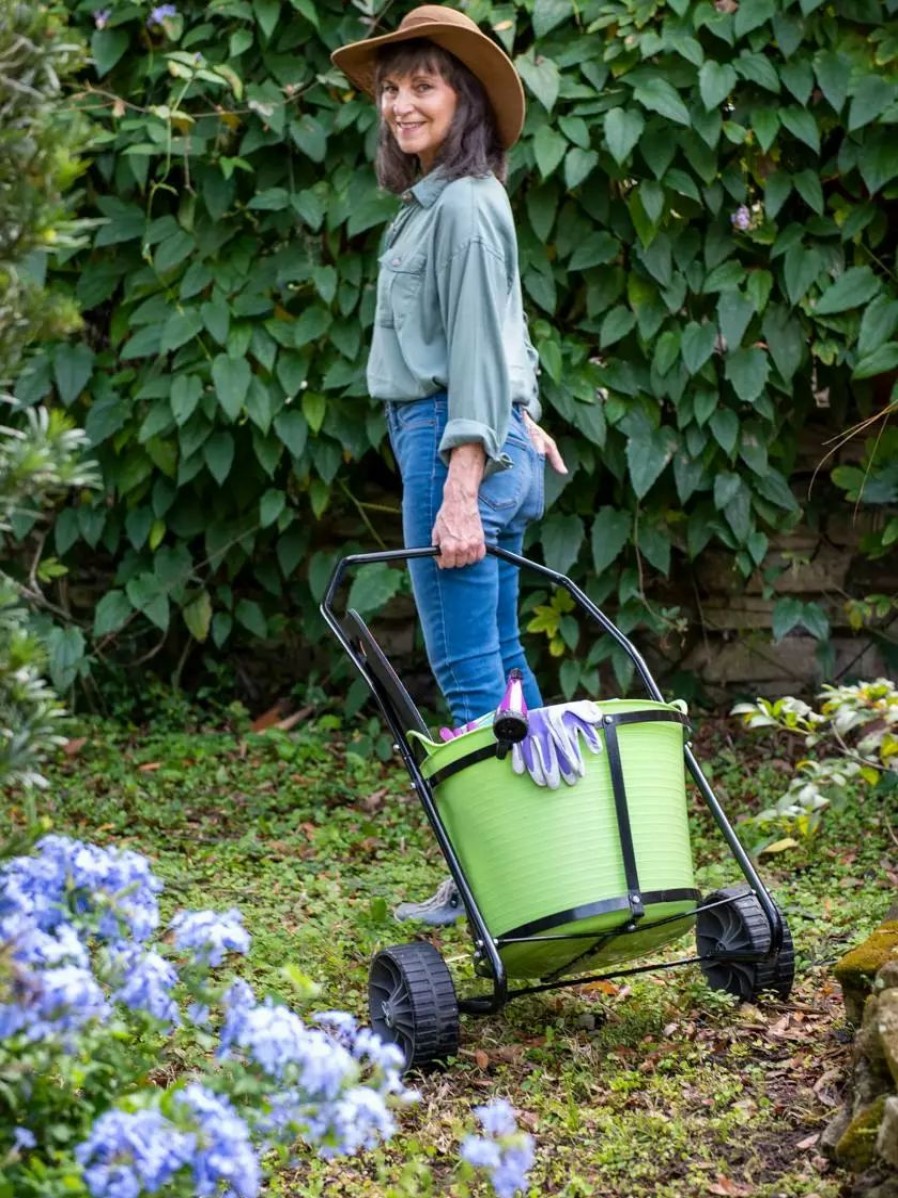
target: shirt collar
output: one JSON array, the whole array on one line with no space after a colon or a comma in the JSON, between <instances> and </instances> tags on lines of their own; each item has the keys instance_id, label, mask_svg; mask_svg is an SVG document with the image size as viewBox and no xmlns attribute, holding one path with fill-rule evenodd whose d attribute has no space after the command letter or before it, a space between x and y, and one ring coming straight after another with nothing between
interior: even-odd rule
<instances>
[{"instance_id":1,"label":"shirt collar","mask_svg":"<svg viewBox=\"0 0 898 1198\"><path fill-rule=\"evenodd\" d=\"M414 197L422 207L429 208L436 202L449 182L443 175L440 169L436 169L414 184L409 190L410 195Z\"/></svg>"}]
</instances>

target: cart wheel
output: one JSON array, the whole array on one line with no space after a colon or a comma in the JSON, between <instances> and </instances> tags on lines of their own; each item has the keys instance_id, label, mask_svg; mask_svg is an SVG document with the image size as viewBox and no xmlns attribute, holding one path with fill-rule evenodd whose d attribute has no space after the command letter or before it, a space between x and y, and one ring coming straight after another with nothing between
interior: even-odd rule
<instances>
[{"instance_id":1,"label":"cart wheel","mask_svg":"<svg viewBox=\"0 0 898 1198\"><path fill-rule=\"evenodd\" d=\"M724 990L741 1000L753 1002L765 991L771 991L784 1001L788 997L794 980L794 946L785 918L780 911L783 924L783 941L777 957L755 960L744 958L766 952L770 944L770 925L759 900L747 887L732 887L714 892L704 899L698 910L696 925L696 939L701 968L707 982L712 989ZM719 906L706 905L721 902Z\"/></svg>"},{"instance_id":2,"label":"cart wheel","mask_svg":"<svg viewBox=\"0 0 898 1198\"><path fill-rule=\"evenodd\" d=\"M450 972L436 949L430 943L420 941L382 949L373 959L369 971L369 1009L373 1030L386 1042L396 1044L405 1055L405 1068L427 1068L456 1054L459 1043L459 1008Z\"/></svg>"}]
</instances>

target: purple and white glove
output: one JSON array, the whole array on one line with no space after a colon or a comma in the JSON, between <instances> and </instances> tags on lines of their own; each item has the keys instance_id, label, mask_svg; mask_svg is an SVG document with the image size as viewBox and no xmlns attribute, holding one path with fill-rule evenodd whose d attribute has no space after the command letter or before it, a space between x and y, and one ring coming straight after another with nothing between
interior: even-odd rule
<instances>
[{"instance_id":1,"label":"purple and white glove","mask_svg":"<svg viewBox=\"0 0 898 1198\"><path fill-rule=\"evenodd\" d=\"M602 751L603 743L596 726L601 721L601 711L595 703L585 700L530 711L528 734L524 740L513 747L512 758L514 772L521 774L526 770L537 785L556 789L562 779L569 785L574 785L585 773L581 744L581 736L593 753Z\"/></svg>"}]
</instances>

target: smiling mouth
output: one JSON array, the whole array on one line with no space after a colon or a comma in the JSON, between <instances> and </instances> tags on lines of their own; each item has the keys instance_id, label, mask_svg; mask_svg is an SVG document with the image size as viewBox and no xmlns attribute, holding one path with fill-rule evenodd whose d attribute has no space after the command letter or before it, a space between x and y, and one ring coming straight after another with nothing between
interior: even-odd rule
<instances>
[{"instance_id":1,"label":"smiling mouth","mask_svg":"<svg viewBox=\"0 0 898 1198\"><path fill-rule=\"evenodd\" d=\"M424 127L424 122L416 122L418 123L401 124L397 124L396 128L401 133L412 133Z\"/></svg>"}]
</instances>

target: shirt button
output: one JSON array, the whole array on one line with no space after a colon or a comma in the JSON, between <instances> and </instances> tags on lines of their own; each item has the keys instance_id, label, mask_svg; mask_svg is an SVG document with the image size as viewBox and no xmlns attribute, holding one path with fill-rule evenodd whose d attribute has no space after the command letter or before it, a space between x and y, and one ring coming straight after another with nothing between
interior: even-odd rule
<instances>
[{"instance_id":1,"label":"shirt button","mask_svg":"<svg viewBox=\"0 0 898 1198\"><path fill-rule=\"evenodd\" d=\"M393 266L397 266L401 264L401 257L394 257L391 263Z\"/></svg>"},{"instance_id":2,"label":"shirt button","mask_svg":"<svg viewBox=\"0 0 898 1198\"><path fill-rule=\"evenodd\" d=\"M412 200L412 194L410 191L402 192L401 199L402 201L407 203Z\"/></svg>"}]
</instances>

